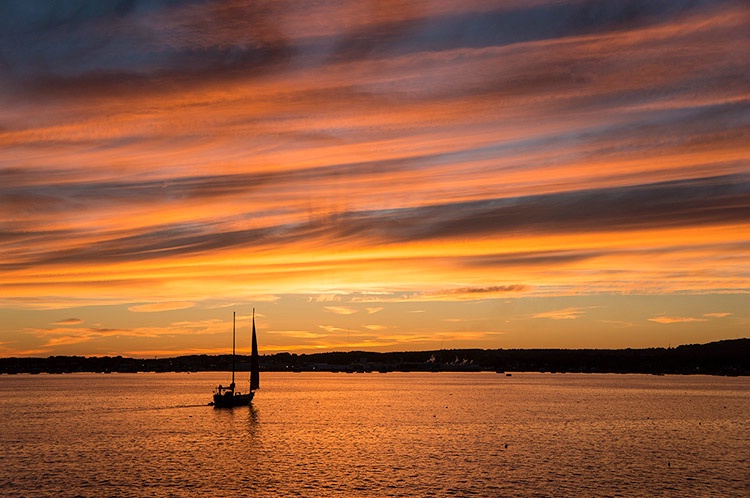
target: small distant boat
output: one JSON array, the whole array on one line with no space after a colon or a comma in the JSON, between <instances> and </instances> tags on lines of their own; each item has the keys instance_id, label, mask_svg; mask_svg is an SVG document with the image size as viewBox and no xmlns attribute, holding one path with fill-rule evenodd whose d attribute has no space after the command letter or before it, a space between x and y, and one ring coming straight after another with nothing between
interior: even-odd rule
<instances>
[{"instance_id":1,"label":"small distant boat","mask_svg":"<svg viewBox=\"0 0 750 498\"><path fill-rule=\"evenodd\" d=\"M233 341L232 364L232 383L227 387L219 385L214 392L212 405L216 408L230 408L238 406L246 406L250 404L254 397L254 391L259 389L259 356L258 352L256 330L254 317L255 309L253 309L252 328L252 341L251 364L250 383L249 390L246 394L236 390L235 380L236 334L236 313L233 313Z\"/></svg>"}]
</instances>

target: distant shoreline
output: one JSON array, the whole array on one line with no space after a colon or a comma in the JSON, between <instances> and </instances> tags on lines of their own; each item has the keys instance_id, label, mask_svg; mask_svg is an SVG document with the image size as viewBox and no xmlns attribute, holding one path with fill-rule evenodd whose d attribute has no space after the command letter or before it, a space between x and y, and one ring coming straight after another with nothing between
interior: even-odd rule
<instances>
[{"instance_id":1,"label":"distant shoreline","mask_svg":"<svg viewBox=\"0 0 750 498\"><path fill-rule=\"evenodd\" d=\"M719 341L700 345L684 345L672 348L620 349L615 350L595 349L460 349L404 352L377 352L359 351L304 354L279 353L261 356L261 370L268 371L381 372L443 372L477 372L482 371L507 372L611 373L670 374L697 374L731 376L750 376L750 338ZM39 373L110 373L227 371L231 369L231 355L189 355L170 358L139 359L119 356L89 357L78 356L22 357L0 358L0 374ZM239 370L247 369L245 364L249 364L249 356L239 355L237 359Z\"/></svg>"}]
</instances>

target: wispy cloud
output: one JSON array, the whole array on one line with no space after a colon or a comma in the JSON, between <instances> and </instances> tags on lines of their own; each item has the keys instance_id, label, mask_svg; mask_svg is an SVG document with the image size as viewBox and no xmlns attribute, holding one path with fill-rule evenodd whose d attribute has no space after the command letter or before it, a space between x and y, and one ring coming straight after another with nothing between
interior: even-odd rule
<instances>
[{"instance_id":1,"label":"wispy cloud","mask_svg":"<svg viewBox=\"0 0 750 498\"><path fill-rule=\"evenodd\" d=\"M342 306L324 306L324 309L329 312L340 315L349 315L354 314L358 312L358 310L350 307Z\"/></svg>"},{"instance_id":2,"label":"wispy cloud","mask_svg":"<svg viewBox=\"0 0 750 498\"><path fill-rule=\"evenodd\" d=\"M264 332L272 335L279 335L287 337L294 339L316 339L323 338L328 336L328 334L309 332L311 331L295 330L286 330L282 331L276 330L271 330Z\"/></svg>"},{"instance_id":3,"label":"wispy cloud","mask_svg":"<svg viewBox=\"0 0 750 498\"><path fill-rule=\"evenodd\" d=\"M351 331L348 329L343 328L330 325L319 325L320 328L328 332L329 333L334 333L338 334L345 333L349 334Z\"/></svg>"},{"instance_id":4,"label":"wispy cloud","mask_svg":"<svg viewBox=\"0 0 750 498\"><path fill-rule=\"evenodd\" d=\"M594 308L592 307L569 307L567 308L537 313L532 315L533 318L544 318L556 320L569 320L578 319L584 316L587 310Z\"/></svg>"},{"instance_id":5,"label":"wispy cloud","mask_svg":"<svg viewBox=\"0 0 750 498\"><path fill-rule=\"evenodd\" d=\"M83 344L115 338L120 339L126 338L149 339L154 339L162 337L212 335L225 333L232 326L223 320L210 319L206 320L176 322L157 327L112 328L100 326L92 327L80 327L66 326L55 328L27 328L23 332L44 339L43 348L50 348L75 344Z\"/></svg>"},{"instance_id":6,"label":"wispy cloud","mask_svg":"<svg viewBox=\"0 0 750 498\"><path fill-rule=\"evenodd\" d=\"M480 287L465 287L438 291L429 295L421 296L425 300L441 299L460 300L473 300L487 298L499 297L503 295L521 293L528 290L528 286L517 284L512 285Z\"/></svg>"},{"instance_id":7,"label":"wispy cloud","mask_svg":"<svg viewBox=\"0 0 750 498\"><path fill-rule=\"evenodd\" d=\"M343 299L343 295L336 293L325 293L312 296L307 300L313 302L341 302Z\"/></svg>"},{"instance_id":8,"label":"wispy cloud","mask_svg":"<svg viewBox=\"0 0 750 498\"><path fill-rule=\"evenodd\" d=\"M83 323L83 320L79 318L69 318L67 319L62 320L55 322L54 321L54 325L77 325Z\"/></svg>"},{"instance_id":9,"label":"wispy cloud","mask_svg":"<svg viewBox=\"0 0 750 498\"><path fill-rule=\"evenodd\" d=\"M605 324L619 328L629 328L634 326L634 323L632 322L617 320L600 320L600 322Z\"/></svg>"},{"instance_id":10,"label":"wispy cloud","mask_svg":"<svg viewBox=\"0 0 750 498\"><path fill-rule=\"evenodd\" d=\"M193 307L196 304L192 302L162 302L160 303L153 303L130 306L127 310L134 312L159 312L176 310L185 309Z\"/></svg>"},{"instance_id":11,"label":"wispy cloud","mask_svg":"<svg viewBox=\"0 0 750 498\"><path fill-rule=\"evenodd\" d=\"M66 328L56 329L28 329L27 332L45 339L41 347L44 348L51 348L68 345L86 343L100 339L119 335L154 336L143 331L138 332L121 329L95 327L83 328Z\"/></svg>"},{"instance_id":12,"label":"wispy cloud","mask_svg":"<svg viewBox=\"0 0 750 498\"><path fill-rule=\"evenodd\" d=\"M376 331L383 331L388 329L388 327L383 325L373 324L369 324L371 325L363 325L363 327L369 330Z\"/></svg>"},{"instance_id":13,"label":"wispy cloud","mask_svg":"<svg viewBox=\"0 0 750 498\"><path fill-rule=\"evenodd\" d=\"M705 318L689 317L673 316L659 316L647 319L650 321L663 324L687 323L700 322L704 322L708 320Z\"/></svg>"}]
</instances>

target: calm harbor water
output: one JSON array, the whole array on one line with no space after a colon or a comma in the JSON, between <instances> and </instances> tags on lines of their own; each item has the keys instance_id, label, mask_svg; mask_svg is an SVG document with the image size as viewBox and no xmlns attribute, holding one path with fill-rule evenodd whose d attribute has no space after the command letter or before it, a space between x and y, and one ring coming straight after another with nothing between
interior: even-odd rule
<instances>
[{"instance_id":1,"label":"calm harbor water","mask_svg":"<svg viewBox=\"0 0 750 498\"><path fill-rule=\"evenodd\" d=\"M517 373L511 377L490 373L390 373L386 374L266 373L252 406L220 411L206 406L214 386L227 380L228 373L169 374L130 374L0 375L0 493L4 496L624 496L750 496L750 379L695 376L594 375Z\"/></svg>"}]
</instances>

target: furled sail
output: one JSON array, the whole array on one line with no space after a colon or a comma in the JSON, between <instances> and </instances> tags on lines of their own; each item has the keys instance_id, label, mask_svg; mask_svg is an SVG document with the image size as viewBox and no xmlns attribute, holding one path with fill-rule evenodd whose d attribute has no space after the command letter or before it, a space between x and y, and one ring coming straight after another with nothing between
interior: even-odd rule
<instances>
[{"instance_id":1,"label":"furled sail","mask_svg":"<svg viewBox=\"0 0 750 498\"><path fill-rule=\"evenodd\" d=\"M255 312L253 308L252 329L252 341L251 364L250 385L250 389L253 390L259 389L259 358L254 314Z\"/></svg>"}]
</instances>

